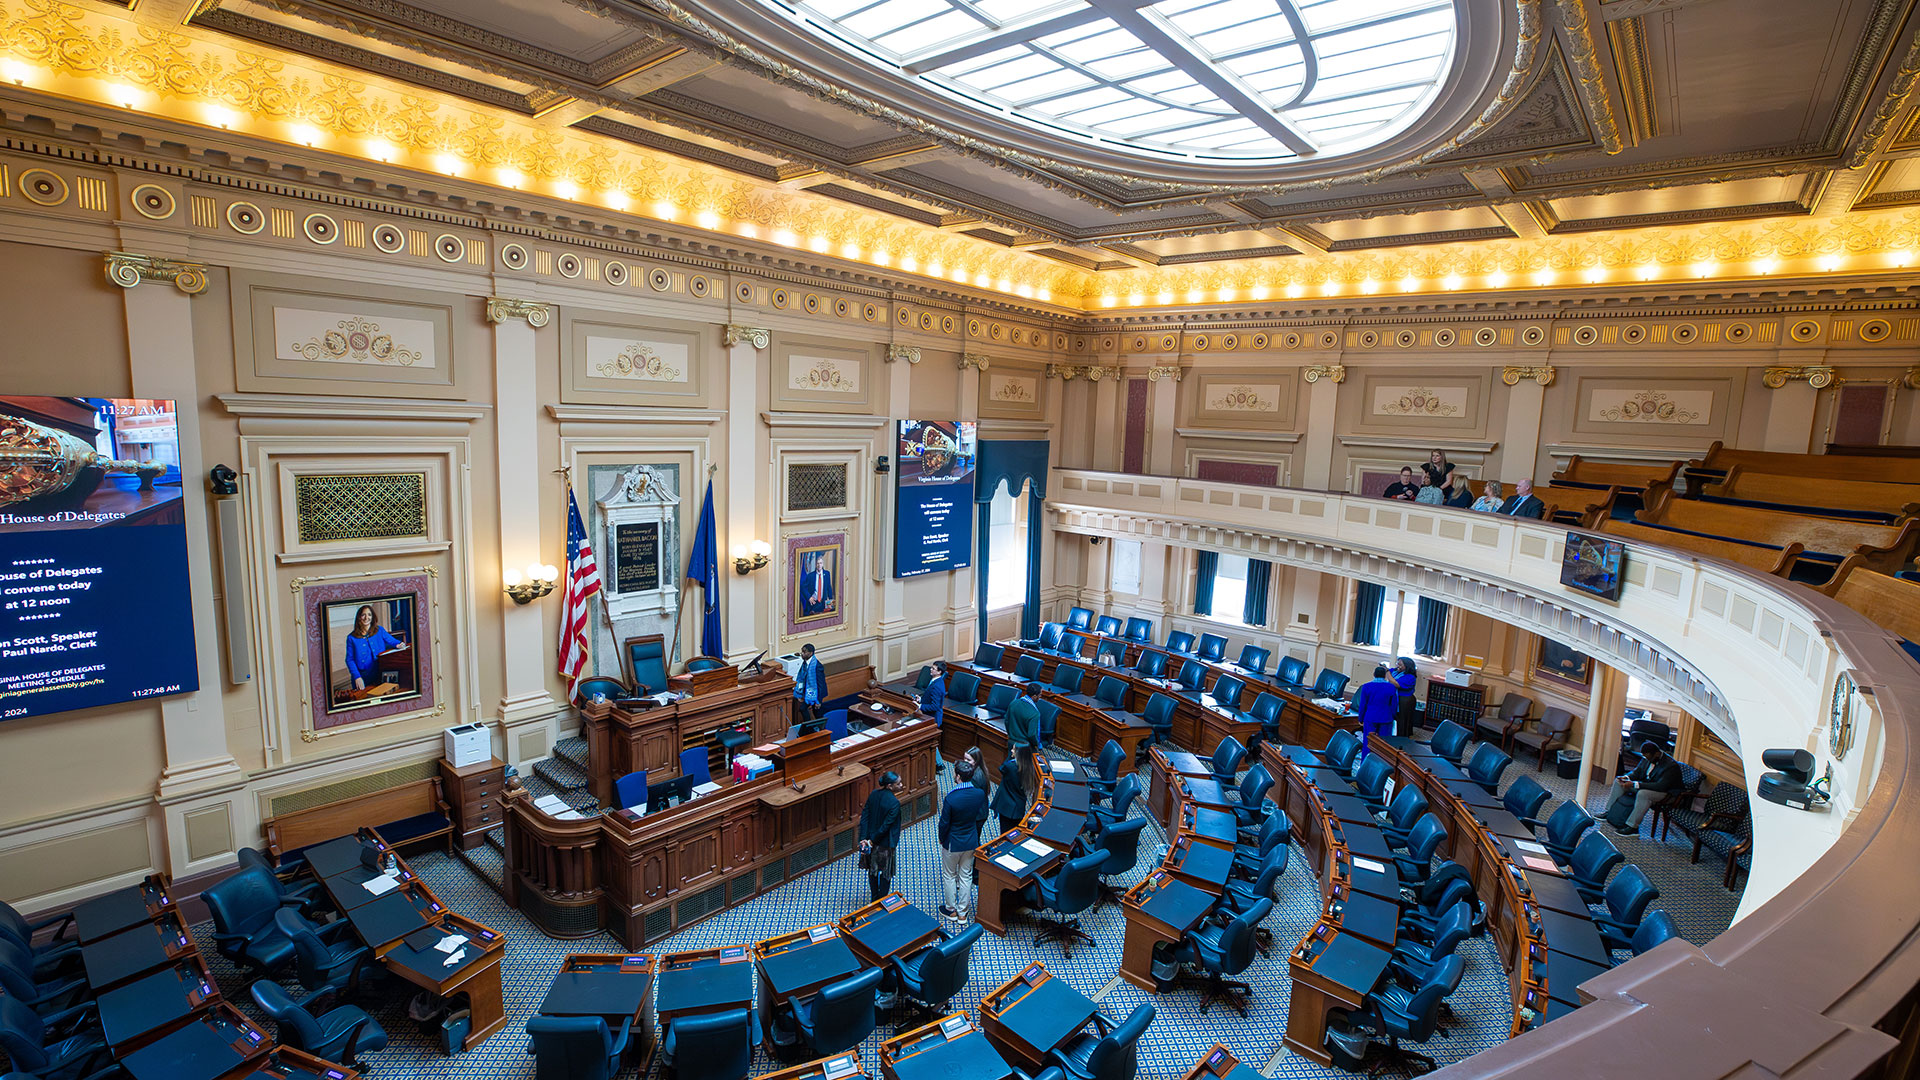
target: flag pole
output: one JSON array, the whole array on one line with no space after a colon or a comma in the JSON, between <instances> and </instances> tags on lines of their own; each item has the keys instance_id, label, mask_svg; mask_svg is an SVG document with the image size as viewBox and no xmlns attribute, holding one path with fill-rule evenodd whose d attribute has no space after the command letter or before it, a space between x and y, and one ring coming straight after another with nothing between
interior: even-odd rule
<instances>
[{"instance_id":1,"label":"flag pole","mask_svg":"<svg viewBox=\"0 0 1920 1080\"><path fill-rule=\"evenodd\" d=\"M681 639L681 631L684 619L684 607L691 590L686 583L691 580L691 575L683 571L681 575L682 584L680 597L676 607L673 648L669 655L669 664L673 656L678 655ZM718 464L710 462L708 466L708 477L710 486L713 475L717 472Z\"/></svg>"}]
</instances>

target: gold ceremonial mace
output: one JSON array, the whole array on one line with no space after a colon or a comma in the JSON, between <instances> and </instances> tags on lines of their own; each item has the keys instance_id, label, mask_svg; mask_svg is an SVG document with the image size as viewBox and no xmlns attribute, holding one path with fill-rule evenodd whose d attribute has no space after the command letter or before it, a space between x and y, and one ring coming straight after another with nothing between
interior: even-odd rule
<instances>
[{"instance_id":1,"label":"gold ceremonial mace","mask_svg":"<svg viewBox=\"0 0 1920 1080\"><path fill-rule=\"evenodd\" d=\"M107 458L73 435L17 417L0 415L0 506L8 506L42 496L66 491L87 467L136 474L141 478L140 490L152 490L152 480L166 470L160 465Z\"/></svg>"}]
</instances>

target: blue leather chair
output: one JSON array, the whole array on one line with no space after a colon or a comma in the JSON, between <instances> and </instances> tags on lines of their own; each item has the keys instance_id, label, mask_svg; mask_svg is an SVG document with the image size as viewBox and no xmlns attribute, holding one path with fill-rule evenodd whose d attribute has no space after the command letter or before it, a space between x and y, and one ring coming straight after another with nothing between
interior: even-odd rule
<instances>
[{"instance_id":1,"label":"blue leather chair","mask_svg":"<svg viewBox=\"0 0 1920 1080\"><path fill-rule=\"evenodd\" d=\"M1290 847L1283 843L1274 846L1263 858L1258 873L1251 881L1229 879L1221 896L1220 911L1238 916L1247 912L1262 903L1271 904L1272 892L1289 865ZM1261 955L1268 955L1273 947L1272 933L1267 928L1255 926L1255 944Z\"/></svg>"},{"instance_id":2,"label":"blue leather chair","mask_svg":"<svg viewBox=\"0 0 1920 1080\"><path fill-rule=\"evenodd\" d=\"M1057 665L1054 675L1049 684L1053 691L1069 697L1080 694L1087 669L1071 664L1062 663Z\"/></svg>"},{"instance_id":3,"label":"blue leather chair","mask_svg":"<svg viewBox=\"0 0 1920 1080\"><path fill-rule=\"evenodd\" d=\"M631 1036L632 1017L622 1017L617 1032L610 1029L604 1017L550 1016L537 1013L527 1019L526 1028L529 1039L526 1050L536 1058L536 1080L609 1080L620 1071L621 1061Z\"/></svg>"},{"instance_id":4,"label":"blue leather chair","mask_svg":"<svg viewBox=\"0 0 1920 1080\"><path fill-rule=\"evenodd\" d=\"M1251 644L1244 645L1236 663L1237 667L1255 674L1264 674L1266 666L1270 658L1271 654L1269 649Z\"/></svg>"},{"instance_id":5,"label":"blue leather chair","mask_svg":"<svg viewBox=\"0 0 1920 1080\"><path fill-rule=\"evenodd\" d=\"M251 979L273 974L293 962L294 944L277 926L274 918L282 906L282 894L275 876L264 870L252 869L235 874L201 893L214 923L216 947L220 953L247 969Z\"/></svg>"},{"instance_id":6,"label":"blue leather chair","mask_svg":"<svg viewBox=\"0 0 1920 1080\"><path fill-rule=\"evenodd\" d=\"M1423 1043L1437 1033L1444 1036L1446 1032L1438 1024L1440 1009L1445 997L1457 987L1464 971L1464 962L1459 956L1449 956L1434 967L1431 975L1413 991L1391 982L1367 995L1364 1008L1353 1016L1354 1025L1383 1033L1389 1041L1388 1058L1399 1063L1411 1076L1417 1063L1430 1071L1435 1063L1431 1057L1407 1050L1400 1045L1401 1038Z\"/></svg>"},{"instance_id":7,"label":"blue leather chair","mask_svg":"<svg viewBox=\"0 0 1920 1080\"><path fill-rule=\"evenodd\" d=\"M1020 656L1016 662L1015 667L1010 677L1010 681L1019 684L1027 684L1039 678L1045 663L1044 658L1031 654Z\"/></svg>"},{"instance_id":8,"label":"blue leather chair","mask_svg":"<svg viewBox=\"0 0 1920 1080\"><path fill-rule=\"evenodd\" d=\"M1095 614L1092 610L1082 607L1071 607L1066 625L1071 629L1080 630L1090 629L1093 625Z\"/></svg>"},{"instance_id":9,"label":"blue leather chair","mask_svg":"<svg viewBox=\"0 0 1920 1080\"><path fill-rule=\"evenodd\" d=\"M663 692L669 688L669 679L666 667L664 636L655 634L629 639L625 644L625 652L634 693L641 695Z\"/></svg>"},{"instance_id":10,"label":"blue leather chair","mask_svg":"<svg viewBox=\"0 0 1920 1080\"><path fill-rule=\"evenodd\" d=\"M886 684L885 688L899 694L917 700L927 689L931 683L933 674L932 664L921 666L912 682L904 680Z\"/></svg>"},{"instance_id":11,"label":"blue leather chair","mask_svg":"<svg viewBox=\"0 0 1920 1080\"><path fill-rule=\"evenodd\" d=\"M1105 830L1126 819L1134 802L1142 792L1142 785L1137 773L1129 772L1119 780L1109 798L1110 805L1090 804L1085 827L1095 835L1099 835Z\"/></svg>"},{"instance_id":12,"label":"blue leather chair","mask_svg":"<svg viewBox=\"0 0 1920 1080\"><path fill-rule=\"evenodd\" d=\"M1196 660L1187 660L1181 665L1176 680L1175 692L1180 696L1196 701L1205 692L1208 667Z\"/></svg>"},{"instance_id":13,"label":"blue leather chair","mask_svg":"<svg viewBox=\"0 0 1920 1080\"><path fill-rule=\"evenodd\" d=\"M949 674L946 707L953 708L973 707L979 703L978 691L981 684L979 676L969 672L960 671Z\"/></svg>"},{"instance_id":14,"label":"blue leather chair","mask_svg":"<svg viewBox=\"0 0 1920 1080\"><path fill-rule=\"evenodd\" d=\"M1097 685L1094 697L1098 707L1104 711L1126 712L1126 703L1129 685L1125 680L1111 676L1102 676Z\"/></svg>"},{"instance_id":15,"label":"blue leather chair","mask_svg":"<svg viewBox=\"0 0 1920 1080\"><path fill-rule=\"evenodd\" d=\"M1276 679L1284 685L1291 687L1303 687L1309 663L1303 659L1288 656L1281 659L1276 670Z\"/></svg>"},{"instance_id":16,"label":"blue leather chair","mask_svg":"<svg viewBox=\"0 0 1920 1080\"><path fill-rule=\"evenodd\" d=\"M1264 867L1266 856L1277 846L1283 846L1290 840L1290 822L1285 814L1274 813L1268 816L1258 829L1253 844L1235 844L1233 865L1231 871L1233 877L1244 879L1255 879Z\"/></svg>"},{"instance_id":17,"label":"blue leather chair","mask_svg":"<svg viewBox=\"0 0 1920 1080\"><path fill-rule=\"evenodd\" d=\"M14 942L27 950L38 964L76 954L79 947L76 940L65 939L67 934L73 927L73 916L71 911L30 922L9 904L0 901L0 937ZM55 928L50 940L36 944L34 938L49 926Z\"/></svg>"},{"instance_id":18,"label":"blue leather chair","mask_svg":"<svg viewBox=\"0 0 1920 1080\"><path fill-rule=\"evenodd\" d=\"M578 681L574 688L574 702L583 704L590 702L596 694L603 695L609 702L633 696L626 684L620 679L604 676L589 676Z\"/></svg>"},{"instance_id":19,"label":"blue leather chair","mask_svg":"<svg viewBox=\"0 0 1920 1080\"><path fill-rule=\"evenodd\" d=\"M986 703L977 709L977 714L992 719L1002 719L1020 695L1019 687L1006 683L997 683L989 690Z\"/></svg>"},{"instance_id":20,"label":"blue leather chair","mask_svg":"<svg viewBox=\"0 0 1920 1080\"><path fill-rule=\"evenodd\" d=\"M1148 818L1142 817L1114 821L1100 829L1096 835L1096 846L1107 856L1099 871L1099 905L1117 901L1126 887L1113 883L1109 879L1128 872L1138 864L1140 834L1147 823Z\"/></svg>"},{"instance_id":21,"label":"blue leather chair","mask_svg":"<svg viewBox=\"0 0 1920 1080\"><path fill-rule=\"evenodd\" d=\"M1569 862L1576 846L1586 833L1595 827L1595 819L1578 803L1570 799L1560 804L1544 823L1545 835L1538 838L1557 862L1564 866ZM1537 822L1528 821L1529 825L1538 833Z\"/></svg>"},{"instance_id":22,"label":"blue leather chair","mask_svg":"<svg viewBox=\"0 0 1920 1080\"><path fill-rule=\"evenodd\" d=\"M691 784L697 785L711 782L708 751L703 745L683 750L679 756L679 766L682 777L688 778ZM840 719L843 734L835 737L844 737L845 715L843 709Z\"/></svg>"},{"instance_id":23,"label":"blue leather chair","mask_svg":"<svg viewBox=\"0 0 1920 1080\"><path fill-rule=\"evenodd\" d=\"M697 673L718 670L727 667L727 661L723 658L703 655L690 658L685 663L684 668L687 673Z\"/></svg>"},{"instance_id":24,"label":"blue leather chair","mask_svg":"<svg viewBox=\"0 0 1920 1080\"><path fill-rule=\"evenodd\" d=\"M1342 728L1337 730L1329 737L1322 754L1328 765L1344 775L1351 777L1354 773L1362 746L1358 737L1350 730Z\"/></svg>"},{"instance_id":25,"label":"blue leather chair","mask_svg":"<svg viewBox=\"0 0 1920 1080\"><path fill-rule=\"evenodd\" d=\"M891 960L891 969L900 995L907 999L913 1014L924 1019L940 1015L946 1003L964 989L970 978L969 969L970 950L985 931L981 924L974 922L955 934L906 958L896 957ZM895 1022L896 1030L908 1026Z\"/></svg>"},{"instance_id":26,"label":"blue leather chair","mask_svg":"<svg viewBox=\"0 0 1920 1080\"><path fill-rule=\"evenodd\" d=\"M1109 739L1103 745L1094 762L1096 776L1089 781L1091 801L1097 804L1111 796L1120 777L1121 766L1126 763L1126 753L1117 740Z\"/></svg>"},{"instance_id":27,"label":"blue leather chair","mask_svg":"<svg viewBox=\"0 0 1920 1080\"><path fill-rule=\"evenodd\" d=\"M1083 655L1086 639L1083 634L1070 631L1062 634L1057 652L1062 657L1078 658Z\"/></svg>"},{"instance_id":28,"label":"blue leather chair","mask_svg":"<svg viewBox=\"0 0 1920 1080\"><path fill-rule=\"evenodd\" d=\"M1161 679L1165 677L1167 657L1165 653L1155 650L1143 650L1132 668L1137 676L1149 679Z\"/></svg>"},{"instance_id":29,"label":"blue leather chair","mask_svg":"<svg viewBox=\"0 0 1920 1080\"><path fill-rule=\"evenodd\" d=\"M1407 854L1403 856L1394 856L1402 883L1417 884L1425 881L1430 873L1430 863L1441 844L1447 839L1447 832L1437 816L1429 812L1418 821L1408 835Z\"/></svg>"},{"instance_id":30,"label":"blue leather chair","mask_svg":"<svg viewBox=\"0 0 1920 1080\"><path fill-rule=\"evenodd\" d=\"M1108 615L1098 617L1094 629L1097 634L1109 636L1116 636L1121 633L1123 624L1119 618Z\"/></svg>"},{"instance_id":31,"label":"blue leather chair","mask_svg":"<svg viewBox=\"0 0 1920 1080\"><path fill-rule=\"evenodd\" d=\"M1048 652L1057 651L1060 645L1061 637L1066 631L1066 627L1062 624L1054 622L1049 622L1042 625L1039 637L1034 641L1033 646L1041 651Z\"/></svg>"},{"instance_id":32,"label":"blue leather chair","mask_svg":"<svg viewBox=\"0 0 1920 1080\"><path fill-rule=\"evenodd\" d=\"M1221 740L1211 758L1209 765L1212 778L1224 786L1230 786L1236 781L1240 767L1246 756L1245 748L1237 739L1230 735Z\"/></svg>"},{"instance_id":33,"label":"blue leather chair","mask_svg":"<svg viewBox=\"0 0 1920 1080\"><path fill-rule=\"evenodd\" d=\"M240 870L261 869L273 876L280 886L283 904L296 903L304 913L310 913L318 906L325 903L325 895L321 890L321 882L310 877L303 881L299 879L302 872L298 869L282 874L265 853L251 847L244 846L235 851Z\"/></svg>"},{"instance_id":34,"label":"blue leather chair","mask_svg":"<svg viewBox=\"0 0 1920 1080\"><path fill-rule=\"evenodd\" d=\"M1508 812L1524 823L1535 818L1541 808L1550 796L1549 792L1530 776L1522 773L1510 786L1502 798L1503 805Z\"/></svg>"},{"instance_id":35,"label":"blue leather chair","mask_svg":"<svg viewBox=\"0 0 1920 1080\"><path fill-rule=\"evenodd\" d=\"M1647 912L1633 935L1631 946L1635 955L1641 955L1667 940L1680 936L1676 927L1668 914L1661 909Z\"/></svg>"},{"instance_id":36,"label":"blue leather chair","mask_svg":"<svg viewBox=\"0 0 1920 1080\"><path fill-rule=\"evenodd\" d=\"M745 1080L751 1064L755 1039L749 1009L743 1008L712 1013L678 1017L669 1023L662 1039L662 1054L673 1061L674 1071L681 1080Z\"/></svg>"},{"instance_id":37,"label":"blue leather chair","mask_svg":"<svg viewBox=\"0 0 1920 1080\"><path fill-rule=\"evenodd\" d=\"M1475 750L1467 765L1467 775L1490 795L1499 795L1498 786L1501 775L1511 763L1511 757L1490 743L1482 742Z\"/></svg>"},{"instance_id":38,"label":"blue leather chair","mask_svg":"<svg viewBox=\"0 0 1920 1080\"><path fill-rule=\"evenodd\" d=\"M1126 647L1125 641L1115 637L1108 637L1101 641L1096 652L1096 662L1102 665L1117 668L1123 666Z\"/></svg>"},{"instance_id":39,"label":"blue leather chair","mask_svg":"<svg viewBox=\"0 0 1920 1080\"><path fill-rule=\"evenodd\" d=\"M1448 720L1439 723L1435 728L1429 746L1433 753L1453 763L1458 765L1471 738L1471 732L1463 726Z\"/></svg>"},{"instance_id":40,"label":"blue leather chair","mask_svg":"<svg viewBox=\"0 0 1920 1080\"><path fill-rule=\"evenodd\" d=\"M1130 617L1127 621L1125 636L1129 641L1144 643L1150 643L1152 638L1153 625L1151 620L1138 617Z\"/></svg>"},{"instance_id":41,"label":"blue leather chair","mask_svg":"<svg viewBox=\"0 0 1920 1080\"><path fill-rule=\"evenodd\" d=\"M996 672L1000 670L1004 655L1004 646L993 643L983 643L978 645L970 661L949 666L967 668L979 672Z\"/></svg>"},{"instance_id":42,"label":"blue leather chair","mask_svg":"<svg viewBox=\"0 0 1920 1080\"><path fill-rule=\"evenodd\" d=\"M1204 977L1198 980L1183 977L1178 984L1200 983L1201 997L1200 1012L1204 1015L1215 1001L1224 1001L1240 1015L1245 1016L1251 993L1250 983L1226 978L1246 971L1257 954L1255 935L1259 923L1272 910L1273 900L1262 896L1223 926L1209 920L1190 931L1171 954L1177 963L1197 964L1205 970Z\"/></svg>"},{"instance_id":43,"label":"blue leather chair","mask_svg":"<svg viewBox=\"0 0 1920 1080\"><path fill-rule=\"evenodd\" d=\"M1349 676L1324 667L1317 677L1312 692L1314 697L1323 697L1338 700L1342 698L1349 682Z\"/></svg>"},{"instance_id":44,"label":"blue leather chair","mask_svg":"<svg viewBox=\"0 0 1920 1080\"><path fill-rule=\"evenodd\" d=\"M1634 937L1651 902L1661 894L1638 866L1626 865L1612 879L1603 894L1607 914L1593 916L1594 925L1609 948L1619 950L1632 950Z\"/></svg>"},{"instance_id":45,"label":"blue leather chair","mask_svg":"<svg viewBox=\"0 0 1920 1080\"><path fill-rule=\"evenodd\" d=\"M1057 729L1058 717L1061 708L1059 704L1051 701L1040 701L1036 703L1037 713L1036 734L1039 744L1044 747L1052 747Z\"/></svg>"},{"instance_id":46,"label":"blue leather chair","mask_svg":"<svg viewBox=\"0 0 1920 1080\"><path fill-rule=\"evenodd\" d=\"M1215 705L1225 710L1236 720L1245 718L1240 706L1246 685L1244 681L1233 676L1222 674L1215 680L1211 692Z\"/></svg>"},{"instance_id":47,"label":"blue leather chair","mask_svg":"<svg viewBox=\"0 0 1920 1080\"><path fill-rule=\"evenodd\" d=\"M1472 912L1479 906L1470 878L1463 867L1449 859L1443 859L1426 881L1416 888L1414 904L1402 912L1398 926L1399 936L1414 940L1433 941L1439 933L1438 924L1455 905L1465 903ZM1480 920L1475 914L1475 933L1480 932Z\"/></svg>"},{"instance_id":48,"label":"blue leather chair","mask_svg":"<svg viewBox=\"0 0 1920 1080\"><path fill-rule=\"evenodd\" d=\"M1154 693L1149 699L1141 714L1143 720L1150 732L1148 738L1141 744L1143 749L1150 745L1170 742L1174 715L1177 705L1175 698L1159 693Z\"/></svg>"},{"instance_id":49,"label":"blue leather chair","mask_svg":"<svg viewBox=\"0 0 1920 1080\"><path fill-rule=\"evenodd\" d=\"M1093 1018L1095 1031L1078 1034L1066 1044L1048 1052L1047 1060L1060 1068L1069 1080L1134 1080L1138 1067L1136 1046L1157 1012L1151 1003L1141 1003L1117 1026L1103 1014L1097 1012Z\"/></svg>"},{"instance_id":50,"label":"blue leather chair","mask_svg":"<svg viewBox=\"0 0 1920 1080\"><path fill-rule=\"evenodd\" d=\"M876 1024L875 996L887 969L871 968L825 986L817 994L794 1003L794 1018L802 1040L814 1057L827 1057L856 1047L873 1031Z\"/></svg>"},{"instance_id":51,"label":"blue leather chair","mask_svg":"<svg viewBox=\"0 0 1920 1080\"><path fill-rule=\"evenodd\" d=\"M1417 787L1408 784L1400 786L1386 810L1386 820L1381 826L1381 831L1390 847L1406 848L1408 834L1415 823L1429 811L1429 802Z\"/></svg>"},{"instance_id":52,"label":"blue leather chair","mask_svg":"<svg viewBox=\"0 0 1920 1080\"><path fill-rule=\"evenodd\" d=\"M295 911L282 909L275 916L277 927L293 942L295 959L294 969L301 986L310 992L309 999L348 990L357 977L361 967L370 957L370 951L357 936L341 934L352 926L345 918L319 927Z\"/></svg>"},{"instance_id":53,"label":"blue leather chair","mask_svg":"<svg viewBox=\"0 0 1920 1080\"><path fill-rule=\"evenodd\" d=\"M349 1005L338 1006L317 1017L287 996L279 985L270 980L259 980L252 984L251 993L259 1007L278 1022L278 1042L350 1068L357 1068L359 1054L377 1052L386 1046L388 1037L381 1025L362 1009Z\"/></svg>"},{"instance_id":54,"label":"blue leather chair","mask_svg":"<svg viewBox=\"0 0 1920 1080\"><path fill-rule=\"evenodd\" d=\"M13 1069L30 1074L43 1080L74 1080L87 1074L93 1065L111 1061L111 1054L94 1019L96 1012L94 1004L89 1002L43 1016L23 1002L11 997L0 997L0 1045Z\"/></svg>"},{"instance_id":55,"label":"blue leather chair","mask_svg":"<svg viewBox=\"0 0 1920 1080\"><path fill-rule=\"evenodd\" d=\"M1411 935L1400 938L1389 959L1389 969L1397 978L1410 985L1419 985L1431 977L1440 962L1451 955L1472 934L1473 918L1470 905L1464 901L1457 901L1449 907L1434 925L1432 935L1424 942Z\"/></svg>"},{"instance_id":56,"label":"blue leather chair","mask_svg":"<svg viewBox=\"0 0 1920 1080\"><path fill-rule=\"evenodd\" d=\"M1372 754L1362 761L1354 775L1354 786L1357 793L1365 802L1369 810L1376 815L1384 813L1387 807L1384 795L1386 782L1392 777L1392 768L1380 754Z\"/></svg>"},{"instance_id":57,"label":"blue leather chair","mask_svg":"<svg viewBox=\"0 0 1920 1080\"><path fill-rule=\"evenodd\" d=\"M1210 663L1218 663L1224 660L1228 640L1223 636L1209 633L1201 635L1198 641L1196 655L1198 659Z\"/></svg>"},{"instance_id":58,"label":"blue leather chair","mask_svg":"<svg viewBox=\"0 0 1920 1080\"><path fill-rule=\"evenodd\" d=\"M1108 858L1105 851L1096 850L1084 856L1068 860L1054 876L1037 881L1031 886L1027 900L1029 907L1066 916L1078 915L1097 903L1099 896L1098 882L1100 870ZM1061 945L1064 955L1070 958L1073 945L1077 942L1093 943L1093 937L1081 929L1078 918L1043 919L1034 939L1035 948L1048 941L1055 941Z\"/></svg>"},{"instance_id":59,"label":"blue leather chair","mask_svg":"<svg viewBox=\"0 0 1920 1080\"><path fill-rule=\"evenodd\" d=\"M1232 808L1239 829L1258 829L1277 807L1265 797L1275 784L1274 778L1263 765L1255 764L1244 775L1234 790L1238 801Z\"/></svg>"},{"instance_id":60,"label":"blue leather chair","mask_svg":"<svg viewBox=\"0 0 1920 1080\"><path fill-rule=\"evenodd\" d=\"M1279 725L1285 713L1285 699L1273 693L1261 692L1255 696L1247 710L1248 718L1259 725L1259 731L1254 740L1254 745L1249 747L1250 751L1267 742L1280 742Z\"/></svg>"},{"instance_id":61,"label":"blue leather chair","mask_svg":"<svg viewBox=\"0 0 1920 1080\"><path fill-rule=\"evenodd\" d=\"M2 939L0 943L0 988L8 997L21 1001L43 1017L66 1010L92 996L86 978L55 975L42 979L31 956L10 939Z\"/></svg>"},{"instance_id":62,"label":"blue leather chair","mask_svg":"<svg viewBox=\"0 0 1920 1080\"><path fill-rule=\"evenodd\" d=\"M640 770L617 778L614 782L614 792L616 808L621 809L631 808L647 802L647 770Z\"/></svg>"},{"instance_id":63,"label":"blue leather chair","mask_svg":"<svg viewBox=\"0 0 1920 1080\"><path fill-rule=\"evenodd\" d=\"M1614 869L1624 863L1624 856L1600 830L1594 829L1588 831L1576 845L1567 866L1568 876L1584 899L1591 904L1603 903L1606 880Z\"/></svg>"}]
</instances>

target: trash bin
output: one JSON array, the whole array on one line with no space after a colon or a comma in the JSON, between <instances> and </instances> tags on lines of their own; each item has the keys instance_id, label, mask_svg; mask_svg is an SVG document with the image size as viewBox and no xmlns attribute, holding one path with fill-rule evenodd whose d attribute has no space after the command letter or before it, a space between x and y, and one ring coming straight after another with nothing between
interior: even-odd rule
<instances>
[{"instance_id":1,"label":"trash bin","mask_svg":"<svg viewBox=\"0 0 1920 1080\"><path fill-rule=\"evenodd\" d=\"M1557 752L1556 763L1558 776L1562 779L1576 779L1579 772L1581 760L1581 752L1577 750L1562 750Z\"/></svg>"}]
</instances>

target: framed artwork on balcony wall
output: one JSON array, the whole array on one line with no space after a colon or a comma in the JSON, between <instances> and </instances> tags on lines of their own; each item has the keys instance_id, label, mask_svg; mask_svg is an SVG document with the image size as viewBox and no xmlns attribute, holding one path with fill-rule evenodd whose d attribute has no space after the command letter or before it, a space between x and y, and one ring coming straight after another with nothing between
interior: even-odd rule
<instances>
[{"instance_id":1,"label":"framed artwork on balcony wall","mask_svg":"<svg viewBox=\"0 0 1920 1080\"><path fill-rule=\"evenodd\" d=\"M1569 688L1585 691L1591 686L1593 660L1584 653L1544 636L1538 636L1534 671L1537 676Z\"/></svg>"}]
</instances>

